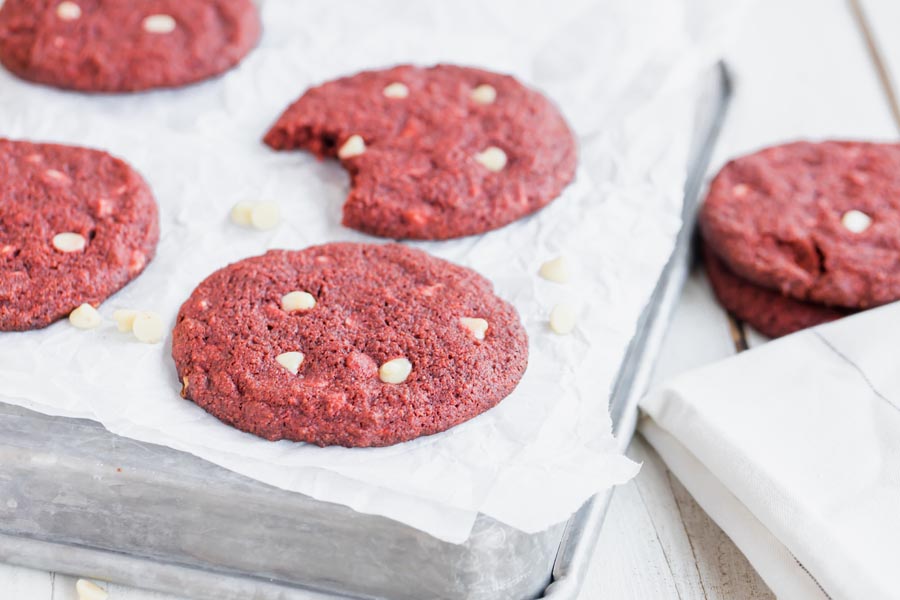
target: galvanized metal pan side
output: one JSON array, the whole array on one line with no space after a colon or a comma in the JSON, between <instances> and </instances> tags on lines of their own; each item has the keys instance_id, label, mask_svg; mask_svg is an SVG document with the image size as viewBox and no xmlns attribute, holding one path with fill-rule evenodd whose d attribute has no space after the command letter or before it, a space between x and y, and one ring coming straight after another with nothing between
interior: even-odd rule
<instances>
[{"instance_id":1,"label":"galvanized metal pan side","mask_svg":"<svg viewBox=\"0 0 900 600\"><path fill-rule=\"evenodd\" d=\"M700 204L700 197L712 152L724 122L733 90L731 77L725 64L720 62L711 72L706 84L700 92L697 133L691 154L691 166L685 185L685 199L682 214L684 220L673 252L639 322L636 335L630 344L611 395L610 409L615 435L623 452L631 441L638 419L638 400L645 391L668 324L690 269L696 217ZM613 492L609 490L590 499L567 523L553 570L553 578L542 597L555 600L575 599L579 592Z\"/></svg>"}]
</instances>

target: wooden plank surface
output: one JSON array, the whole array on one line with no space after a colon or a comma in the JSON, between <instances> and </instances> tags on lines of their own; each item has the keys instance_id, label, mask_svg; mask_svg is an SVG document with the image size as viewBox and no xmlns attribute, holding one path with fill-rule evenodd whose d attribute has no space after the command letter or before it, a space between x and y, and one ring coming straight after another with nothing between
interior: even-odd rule
<instances>
[{"instance_id":1,"label":"wooden plank surface","mask_svg":"<svg viewBox=\"0 0 900 600\"><path fill-rule=\"evenodd\" d=\"M722 138L712 160L716 169L728 158L764 145L790 139L836 137L890 139L897 133L882 87L846 0L758 0L727 59L735 75L736 95ZM717 598L758 600L771 598L771 593L728 538L705 514L639 435L630 449L630 455L645 465L636 480L617 490L581 596L584 600L646 598L712 599ZM722 358L734 351L727 319L712 298L702 273L693 273L665 343L655 375L657 382L684 370ZM74 578L0 564L0 596L24 600L75 600ZM900 80L900 38L893 30L900 21L900 3L895 0L860 0L873 24L876 40L894 81ZM179 600L174 596L154 593L106 583L112 600ZM751 344L765 341L750 333Z\"/></svg>"}]
</instances>

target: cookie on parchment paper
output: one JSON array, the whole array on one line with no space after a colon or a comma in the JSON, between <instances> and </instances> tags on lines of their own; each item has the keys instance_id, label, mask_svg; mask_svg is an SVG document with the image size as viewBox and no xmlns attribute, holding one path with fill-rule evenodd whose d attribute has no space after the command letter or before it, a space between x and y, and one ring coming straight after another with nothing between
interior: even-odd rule
<instances>
[{"instance_id":1,"label":"cookie on parchment paper","mask_svg":"<svg viewBox=\"0 0 900 600\"><path fill-rule=\"evenodd\" d=\"M233 67L252 49L260 35L259 15L251 0L7 0L0 8L0 62L12 73L26 80L62 88L87 92L130 92L158 88L178 87L215 76Z\"/></svg>"},{"instance_id":2,"label":"cookie on parchment paper","mask_svg":"<svg viewBox=\"0 0 900 600\"><path fill-rule=\"evenodd\" d=\"M494 294L490 282L475 272L402 245L332 243L296 251L276 250L226 266L203 281L181 307L173 335L173 356L185 396L228 425L270 440L282 439L351 447L384 446L443 431L491 408L512 392L527 366L528 338L514 308Z\"/></svg>"},{"instance_id":3,"label":"cookie on parchment paper","mask_svg":"<svg viewBox=\"0 0 900 600\"><path fill-rule=\"evenodd\" d=\"M512 77L478 69L449 65L429 67L402 66L345 77L312 88L285 111L265 136L265 143L277 150L305 149L321 157L338 157L351 176L351 188L343 209L343 225L381 237L442 240L494 230L537 211L555 199L574 177L577 160L576 140L558 109L543 95L522 85Z\"/></svg>"},{"instance_id":4,"label":"cookie on parchment paper","mask_svg":"<svg viewBox=\"0 0 900 600\"><path fill-rule=\"evenodd\" d=\"M157 206L146 183L128 164L104 152L78 147L5 140L0 139L0 331L14 331L41 328L65 316L83 303L97 305L139 275L154 255L159 233Z\"/></svg>"}]
</instances>

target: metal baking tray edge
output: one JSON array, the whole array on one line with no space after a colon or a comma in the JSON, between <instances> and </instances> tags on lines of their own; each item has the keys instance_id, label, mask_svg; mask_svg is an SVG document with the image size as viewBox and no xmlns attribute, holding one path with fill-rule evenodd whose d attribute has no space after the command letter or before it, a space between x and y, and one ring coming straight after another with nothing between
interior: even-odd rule
<instances>
[{"instance_id":1,"label":"metal baking tray edge","mask_svg":"<svg viewBox=\"0 0 900 600\"><path fill-rule=\"evenodd\" d=\"M591 498L568 522L534 535L524 534L481 515L470 539L463 545L447 544L399 523L263 485L181 452L114 436L92 421L50 417L0 403L0 561L128 584L202 599L317 600L340 598L403 598L444 597L489 598L576 598L600 531L612 491ZM706 168L731 95L731 83L724 65L718 65L704 110L685 192L684 223L674 250L628 350L610 400L616 437L624 450L634 433L638 399L645 389L660 344L687 273L694 217ZM313 584L298 581L298 572L327 573ZM287 555L276 569L264 562L275 555ZM185 550L178 558L154 549L161 548ZM36 427L46 437L32 439ZM240 570L221 564L244 565Z\"/></svg>"}]
</instances>

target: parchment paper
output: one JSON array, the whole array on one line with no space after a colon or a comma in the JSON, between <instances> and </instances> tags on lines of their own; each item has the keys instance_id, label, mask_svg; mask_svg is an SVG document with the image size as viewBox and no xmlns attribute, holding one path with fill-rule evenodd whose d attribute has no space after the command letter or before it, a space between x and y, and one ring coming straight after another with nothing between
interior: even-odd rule
<instances>
[{"instance_id":1,"label":"parchment paper","mask_svg":"<svg viewBox=\"0 0 900 600\"><path fill-rule=\"evenodd\" d=\"M407 62L425 64L446 61L510 72L551 96L560 106L579 136L581 163L576 180L559 199L538 214L496 232L457 241L413 244L438 256L472 267L494 281L498 293L516 306L530 335L530 364L517 390L495 409L445 433L384 449L321 448L289 442L271 443L231 429L182 398L170 354L170 338L160 345L143 345L108 322L98 330L80 332L64 321L40 331L0 334L0 398L51 414L93 417L115 433L180 449L271 484L402 521L453 543L465 540L479 511L530 533L565 519L593 493L632 478L638 466L616 453L607 408L609 390L640 313L670 252L677 234L697 77L713 60L735 7L701 0L585 1L350 2L270 0L261 3L265 32L259 47L237 69L218 79L185 89L124 96L89 96L28 84L0 72L0 136L100 147L128 160L147 178L160 205L162 234L157 257L142 276L100 307L107 319L117 307L155 309L172 325L178 308L198 282L218 267L272 248L297 248L332 240L382 241L340 227L339 218L348 178L334 162L318 162L305 153L274 153L259 140L284 107L310 85L359 70ZM242 229L228 222L229 208L239 200L273 200L280 203L284 222L271 233ZM546 326L550 308L564 298L579 305L579 325L572 336L555 336ZM535 275L541 262L562 253L576 265L576 277L566 286L546 282Z\"/></svg>"}]
</instances>

